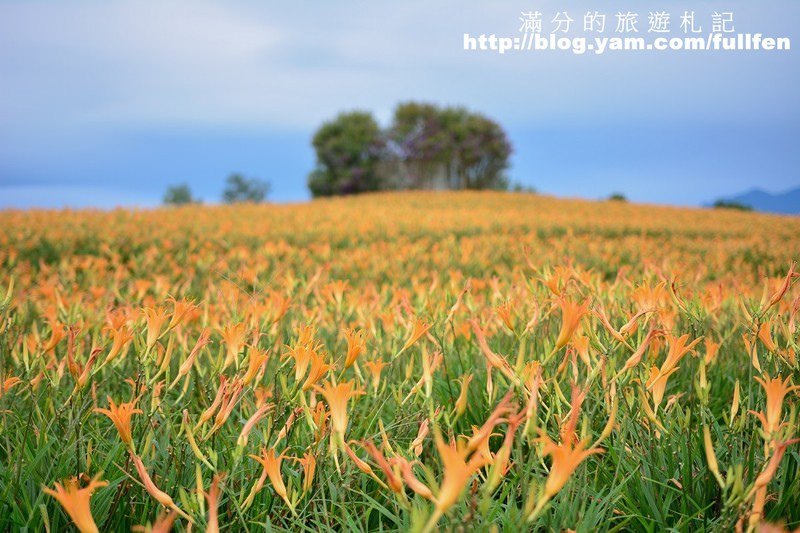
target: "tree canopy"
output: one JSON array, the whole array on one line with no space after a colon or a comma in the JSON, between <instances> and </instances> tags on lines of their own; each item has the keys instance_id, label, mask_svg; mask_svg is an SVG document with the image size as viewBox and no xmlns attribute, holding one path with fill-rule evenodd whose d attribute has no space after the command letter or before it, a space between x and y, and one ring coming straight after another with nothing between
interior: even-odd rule
<instances>
[{"instance_id":1,"label":"tree canopy","mask_svg":"<svg viewBox=\"0 0 800 533\"><path fill-rule=\"evenodd\" d=\"M193 197L191 190L187 183L170 186L166 191L162 200L165 205L183 205L195 203L199 203L199 200Z\"/></svg>"},{"instance_id":2,"label":"tree canopy","mask_svg":"<svg viewBox=\"0 0 800 533\"><path fill-rule=\"evenodd\" d=\"M256 203L264 201L270 191L271 187L269 182L253 178L248 178L238 173L234 173L229 176L226 181L226 185L222 195L222 200L226 203L253 202Z\"/></svg>"},{"instance_id":3,"label":"tree canopy","mask_svg":"<svg viewBox=\"0 0 800 533\"><path fill-rule=\"evenodd\" d=\"M309 177L309 188L314 196L325 196L351 194L378 190L382 189L381 176L378 167L381 161L384 148L384 139L380 127L371 114L367 112L356 111L338 115L335 119L323 124L313 137L312 144L317 154L317 166Z\"/></svg>"},{"instance_id":4,"label":"tree canopy","mask_svg":"<svg viewBox=\"0 0 800 533\"><path fill-rule=\"evenodd\" d=\"M312 143L317 155L317 166L309 177L309 188L315 197L390 189L505 189L509 184L505 173L512 148L502 127L491 119L462 107L441 107L427 103L408 102L396 106L391 125L383 131L371 113L361 111L341 114L333 120L323 124L314 137Z\"/></svg>"}]
</instances>

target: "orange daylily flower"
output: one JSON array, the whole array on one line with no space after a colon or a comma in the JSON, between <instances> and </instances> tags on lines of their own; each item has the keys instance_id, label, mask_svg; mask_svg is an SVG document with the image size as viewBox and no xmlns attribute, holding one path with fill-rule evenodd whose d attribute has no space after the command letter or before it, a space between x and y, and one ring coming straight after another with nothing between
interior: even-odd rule
<instances>
[{"instance_id":1,"label":"orange daylily flower","mask_svg":"<svg viewBox=\"0 0 800 533\"><path fill-rule=\"evenodd\" d=\"M312 419L316 428L315 437L315 444L319 443L327 432L327 425L329 414L323 402L318 402L312 413Z\"/></svg>"},{"instance_id":2,"label":"orange daylily flower","mask_svg":"<svg viewBox=\"0 0 800 533\"><path fill-rule=\"evenodd\" d=\"M753 502L749 518L749 524L752 528L759 523L763 517L763 512L767 496L767 487L770 482L775 476L786 449L790 445L800 441L800 439L793 439L788 441L777 443L773 454L757 478L748 496Z\"/></svg>"},{"instance_id":3,"label":"orange daylily flower","mask_svg":"<svg viewBox=\"0 0 800 533\"><path fill-rule=\"evenodd\" d=\"M564 442L559 444L550 439L546 434L542 434L541 439L545 444L542 454L551 456L553 461L550 467L550 472L545 483L544 492L544 497L548 500L557 494L567 482L572 474L584 460L591 455L598 453L603 453L603 448L596 448L584 449L584 445L580 443L576 444Z\"/></svg>"},{"instance_id":4,"label":"orange daylily flower","mask_svg":"<svg viewBox=\"0 0 800 533\"><path fill-rule=\"evenodd\" d=\"M220 491L219 488L219 483L223 476L222 474L215 474L208 492L203 493L208 504L208 515L206 533L219 533L220 529L219 527L218 508Z\"/></svg>"},{"instance_id":5,"label":"orange daylily flower","mask_svg":"<svg viewBox=\"0 0 800 533\"><path fill-rule=\"evenodd\" d=\"M525 425L523 432L527 435L529 432L531 422L535 421L538 410L539 400L539 391L543 382L542 377L542 365L537 361L529 363L525 367L526 381L525 385L528 392L528 398L525 411L526 417Z\"/></svg>"},{"instance_id":6,"label":"orange daylily flower","mask_svg":"<svg viewBox=\"0 0 800 533\"><path fill-rule=\"evenodd\" d=\"M433 530L440 517L456 503L469 482L470 478L480 469L489 463L489 459L481 453L472 453L464 446L451 442L446 444L439 431L435 426L434 431L434 438L436 446L444 472L441 484L435 492L418 479L414 474L409 463L400 457L394 460L399 467L405 481L411 489L421 496L431 500L435 505L434 511L423 530L427 532Z\"/></svg>"},{"instance_id":7,"label":"orange daylily flower","mask_svg":"<svg viewBox=\"0 0 800 533\"><path fill-rule=\"evenodd\" d=\"M395 461L400 467L403 478L411 489L423 497L430 499L434 502L435 509L423 531L431 531L444 513L457 502L472 476L481 468L490 463L490 457L479 450L488 439L494 427L501 421L501 417L511 409L510 401L511 391L498 405L481 428L466 442L445 442L438 427L434 426L434 439L444 472L442 481L437 490L433 491L415 477L409 465L405 464L400 457Z\"/></svg>"},{"instance_id":8,"label":"orange daylily flower","mask_svg":"<svg viewBox=\"0 0 800 533\"><path fill-rule=\"evenodd\" d=\"M507 301L500 305L495 308L495 312L500 318L503 323L510 331L514 332L514 308L510 301Z\"/></svg>"},{"instance_id":9,"label":"orange daylily flower","mask_svg":"<svg viewBox=\"0 0 800 533\"><path fill-rule=\"evenodd\" d=\"M707 365L712 363L716 358L721 344L712 340L711 338L706 338L704 341L706 352L705 350L705 355L704 360Z\"/></svg>"},{"instance_id":10,"label":"orange daylily flower","mask_svg":"<svg viewBox=\"0 0 800 533\"><path fill-rule=\"evenodd\" d=\"M752 497L753 493L760 488L767 486L772 479L774 479L783 456L788 446L798 442L800 442L800 438L785 441L777 444L773 453L766 465L757 478L749 496Z\"/></svg>"},{"instance_id":11,"label":"orange daylily flower","mask_svg":"<svg viewBox=\"0 0 800 533\"><path fill-rule=\"evenodd\" d=\"M446 443L436 428L434 434L434 440L443 466L444 476L438 491L438 495L434 502L438 511L444 513L457 501L473 474L489 462L482 454L474 453L468 458L468 448L460 448L453 443Z\"/></svg>"},{"instance_id":12,"label":"orange daylily flower","mask_svg":"<svg viewBox=\"0 0 800 533\"><path fill-rule=\"evenodd\" d=\"M263 469L262 478L264 473L269 479L275 491L285 502L290 508L294 508L288 497L287 490L281 476L281 465L285 455L276 455L274 449L263 448L260 455L250 455L250 457L257 461L262 465Z\"/></svg>"},{"instance_id":13,"label":"orange daylily flower","mask_svg":"<svg viewBox=\"0 0 800 533\"><path fill-rule=\"evenodd\" d=\"M272 323L276 323L285 315L289 308L291 302L290 298L275 292L273 292L269 298L269 302L271 309L271 313L268 320Z\"/></svg>"},{"instance_id":14,"label":"orange daylily flower","mask_svg":"<svg viewBox=\"0 0 800 533\"><path fill-rule=\"evenodd\" d=\"M170 300L173 304L173 311L167 329L170 330L174 329L188 318L189 318L192 312L198 308L192 301L178 300L174 298L170 298Z\"/></svg>"},{"instance_id":15,"label":"orange daylily flower","mask_svg":"<svg viewBox=\"0 0 800 533\"><path fill-rule=\"evenodd\" d=\"M424 441L428 435L430 431L430 419L426 418L421 422L417 435L410 445L410 449L414 452L414 455L418 457L422 454Z\"/></svg>"},{"instance_id":16,"label":"orange daylily flower","mask_svg":"<svg viewBox=\"0 0 800 533\"><path fill-rule=\"evenodd\" d=\"M132 531L147 533L170 533L173 525L178 515L173 509L169 513L161 514L153 524L149 524L145 526L133 526Z\"/></svg>"},{"instance_id":17,"label":"orange daylily flower","mask_svg":"<svg viewBox=\"0 0 800 533\"><path fill-rule=\"evenodd\" d=\"M513 443L516 432L518 428L526 419L526 415L524 411L508 416L508 425L503 443L498 451L492 459L492 466L489 472L486 489L490 492L497 487L508 472Z\"/></svg>"},{"instance_id":18,"label":"orange daylily flower","mask_svg":"<svg viewBox=\"0 0 800 533\"><path fill-rule=\"evenodd\" d=\"M771 321L766 321L762 323L758 331L758 337L762 342L769 352L775 352L779 349L772 337L771 328Z\"/></svg>"},{"instance_id":19,"label":"orange daylily flower","mask_svg":"<svg viewBox=\"0 0 800 533\"><path fill-rule=\"evenodd\" d=\"M152 349L161 335L162 329L169 315L169 314L166 310L159 308L145 307L142 312L145 316L145 318L147 329L147 335L146 346L147 350Z\"/></svg>"},{"instance_id":20,"label":"orange daylily flower","mask_svg":"<svg viewBox=\"0 0 800 533\"><path fill-rule=\"evenodd\" d=\"M580 304L570 301L563 297L558 300L559 307L561 308L562 316L561 328L554 347L555 351L559 350L569 342L580 324L581 319L589 312L589 299Z\"/></svg>"},{"instance_id":21,"label":"orange daylily flower","mask_svg":"<svg viewBox=\"0 0 800 533\"><path fill-rule=\"evenodd\" d=\"M426 323L417 317L414 321L413 327L405 343L398 353L399 354L403 352L410 347L415 343L424 335L429 331L432 326Z\"/></svg>"},{"instance_id":22,"label":"orange daylily flower","mask_svg":"<svg viewBox=\"0 0 800 533\"><path fill-rule=\"evenodd\" d=\"M333 431L338 434L343 441L348 422L347 404L351 398L364 394L364 391L356 389L353 381L349 381L334 385L326 381L322 387L314 386L315 390L323 395L327 403L329 408Z\"/></svg>"},{"instance_id":23,"label":"orange daylily flower","mask_svg":"<svg viewBox=\"0 0 800 533\"><path fill-rule=\"evenodd\" d=\"M620 373L631 369L638 365L653 340L658 336L662 334L662 332L658 330L650 329L641 344L629 358L628 358L620 371Z\"/></svg>"},{"instance_id":24,"label":"orange daylily flower","mask_svg":"<svg viewBox=\"0 0 800 533\"><path fill-rule=\"evenodd\" d=\"M359 458L358 457L347 442L343 442L343 448L345 452L350 458L356 466L360 471L377 479L375 475L373 470L369 464Z\"/></svg>"},{"instance_id":25,"label":"orange daylily flower","mask_svg":"<svg viewBox=\"0 0 800 533\"><path fill-rule=\"evenodd\" d=\"M322 345L314 340L315 330L312 326L306 326L300 330L297 340L293 346L285 346L289 350L284 354L283 358L290 357L295 360L295 380L300 381L305 375L312 361L314 355L322 349Z\"/></svg>"},{"instance_id":26,"label":"orange daylily flower","mask_svg":"<svg viewBox=\"0 0 800 533\"><path fill-rule=\"evenodd\" d=\"M306 493L310 490L313 483L316 469L316 457L310 451L306 451L302 458L294 458L301 466L303 470L303 487L302 491L304 495Z\"/></svg>"},{"instance_id":27,"label":"orange daylily flower","mask_svg":"<svg viewBox=\"0 0 800 533\"><path fill-rule=\"evenodd\" d=\"M333 368L332 365L325 363L325 360L323 356L313 352L311 358L311 366L307 378L303 383L301 389L305 391L309 390Z\"/></svg>"},{"instance_id":28,"label":"orange daylily flower","mask_svg":"<svg viewBox=\"0 0 800 533\"><path fill-rule=\"evenodd\" d=\"M557 296L561 295L563 287L571 280L574 274L574 270L568 266L557 265L553 269L552 273L547 273L549 274L538 279L550 290L553 295ZM528 264L533 268L534 265Z\"/></svg>"},{"instance_id":29,"label":"orange daylily flower","mask_svg":"<svg viewBox=\"0 0 800 533\"><path fill-rule=\"evenodd\" d=\"M74 343L76 332L71 329L68 343L67 354L67 364L70 372L76 383L75 385L76 391L85 387L91 374L95 363L102 349L98 348L93 349L84 366L74 359L75 345Z\"/></svg>"},{"instance_id":30,"label":"orange daylily flower","mask_svg":"<svg viewBox=\"0 0 800 533\"><path fill-rule=\"evenodd\" d=\"M247 370L243 378L243 384L247 385L254 380L267 361L269 356L269 351L263 351L253 347L249 352Z\"/></svg>"},{"instance_id":31,"label":"orange daylily flower","mask_svg":"<svg viewBox=\"0 0 800 533\"><path fill-rule=\"evenodd\" d=\"M173 500L169 495L158 488L152 480L140 457L130 450L131 459L134 464L140 479L147 493L163 506L174 510L189 521L192 521L190 517L175 504Z\"/></svg>"},{"instance_id":32,"label":"orange daylily flower","mask_svg":"<svg viewBox=\"0 0 800 533\"><path fill-rule=\"evenodd\" d=\"M663 399L667 383L669 377L680 368L677 365L684 356L692 351L695 345L703 339L701 338L696 339L687 345L686 342L690 336L687 333L679 338L667 333L667 338L669 346L668 354L660 368L654 367L651 368L650 375L646 383L646 387L651 393L655 409L657 409Z\"/></svg>"},{"instance_id":33,"label":"orange daylily flower","mask_svg":"<svg viewBox=\"0 0 800 533\"><path fill-rule=\"evenodd\" d=\"M430 489L424 484L413 474L412 465L409 461L402 457L399 456L392 459L393 464L398 465L404 482L416 493L425 498L430 500L434 500L434 496Z\"/></svg>"},{"instance_id":34,"label":"orange daylily flower","mask_svg":"<svg viewBox=\"0 0 800 533\"><path fill-rule=\"evenodd\" d=\"M776 304L781 300L788 290L794 277L800 277L800 273L794 271L796 264L792 263L786 277L785 277L783 281L773 293L767 302L766 309L768 309Z\"/></svg>"},{"instance_id":35,"label":"orange daylily flower","mask_svg":"<svg viewBox=\"0 0 800 533\"><path fill-rule=\"evenodd\" d=\"M383 454L371 441L364 441L362 446L378 465L386 478L388 487L394 492L398 494L403 491L403 484L398 472L395 471L390 463Z\"/></svg>"},{"instance_id":36,"label":"orange daylily flower","mask_svg":"<svg viewBox=\"0 0 800 533\"><path fill-rule=\"evenodd\" d=\"M219 329L221 335L226 346L226 356L223 365L223 370L238 361L238 355L245 344L247 332L247 326L244 322L236 324L231 324Z\"/></svg>"},{"instance_id":37,"label":"orange daylily flower","mask_svg":"<svg viewBox=\"0 0 800 533\"><path fill-rule=\"evenodd\" d=\"M472 373L468 373L460 378L460 391L454 407L454 413L459 416L463 414L466 410L468 397L469 386L474 377Z\"/></svg>"},{"instance_id":38,"label":"orange daylily flower","mask_svg":"<svg viewBox=\"0 0 800 533\"><path fill-rule=\"evenodd\" d=\"M578 355L583 363L588 367L592 364L589 353L590 341L589 337L582 335L575 335L568 344Z\"/></svg>"},{"instance_id":39,"label":"orange daylily flower","mask_svg":"<svg viewBox=\"0 0 800 533\"><path fill-rule=\"evenodd\" d=\"M209 328L203 328L194 347L193 347L185 361L180 365L178 373L170 386L171 389L180 379L182 377L187 375L191 369L200 350L210 343L210 338L211 332Z\"/></svg>"},{"instance_id":40,"label":"orange daylily flower","mask_svg":"<svg viewBox=\"0 0 800 533\"><path fill-rule=\"evenodd\" d=\"M107 398L109 406L109 409L95 408L93 412L104 414L112 421L118 431L121 439L125 445L132 449L132 438L131 419L134 414L142 414L142 410L136 407L136 398L131 402L124 402L117 405L109 395Z\"/></svg>"},{"instance_id":41,"label":"orange daylily flower","mask_svg":"<svg viewBox=\"0 0 800 533\"><path fill-rule=\"evenodd\" d=\"M488 344L485 332L480 326L475 318L468 321L471 325L480 349L486 360L489 370L496 368L513 383L518 384L519 380L507 360L501 355L491 350Z\"/></svg>"},{"instance_id":42,"label":"orange daylily flower","mask_svg":"<svg viewBox=\"0 0 800 533\"><path fill-rule=\"evenodd\" d=\"M60 504L81 533L98 533L98 528L91 513L90 498L97 488L108 485L108 481L101 481L99 475L94 478L83 488L79 488L77 479L73 478L65 481L63 485L57 482L54 485L54 489L43 487L43 492L55 498Z\"/></svg>"},{"instance_id":43,"label":"orange daylily flower","mask_svg":"<svg viewBox=\"0 0 800 533\"><path fill-rule=\"evenodd\" d=\"M207 439L222 427L229 417L233 409L236 405L243 391L243 383L237 378L227 383L219 409L215 417L213 426L205 436L204 438Z\"/></svg>"},{"instance_id":44,"label":"orange daylily flower","mask_svg":"<svg viewBox=\"0 0 800 533\"><path fill-rule=\"evenodd\" d=\"M561 442L557 443L551 439L543 429L539 429L540 434L539 441L544 443L542 453L551 457L551 467L543 490L539 496L533 509L527 519L532 520L538 515L550 499L562 489L579 465L588 457L595 454L604 453L603 449L598 447L586 448L586 443L577 439L575 433L579 411L585 392L579 393L573 388L572 407L570 417L561 432Z\"/></svg>"},{"instance_id":45,"label":"orange daylily flower","mask_svg":"<svg viewBox=\"0 0 800 533\"><path fill-rule=\"evenodd\" d=\"M344 367L348 368L353 365L359 355L365 351L366 347L364 330L348 329L345 333L346 341L348 346Z\"/></svg>"},{"instance_id":46,"label":"orange daylily flower","mask_svg":"<svg viewBox=\"0 0 800 533\"><path fill-rule=\"evenodd\" d=\"M249 434L255 426L275 405L265 403L258 407L254 414L250 417L244 425L237 440L237 445L242 448L246 446Z\"/></svg>"},{"instance_id":47,"label":"orange daylily flower","mask_svg":"<svg viewBox=\"0 0 800 533\"><path fill-rule=\"evenodd\" d=\"M380 381L381 375L383 368L391 364L381 360L365 361L364 365L371 374L371 382L373 389L377 391L380 385Z\"/></svg>"},{"instance_id":48,"label":"orange daylily flower","mask_svg":"<svg viewBox=\"0 0 800 533\"><path fill-rule=\"evenodd\" d=\"M48 340L42 348L45 353L49 353L53 351L66 334L66 326L55 320L50 320L51 334Z\"/></svg>"},{"instance_id":49,"label":"orange daylily flower","mask_svg":"<svg viewBox=\"0 0 800 533\"><path fill-rule=\"evenodd\" d=\"M124 324L117 328L106 328L110 330L113 339L111 348L103 363L103 365L113 360L120 355L124 355L127 350L123 351L123 349L128 347L130 341L133 339L133 335L128 326Z\"/></svg>"},{"instance_id":50,"label":"orange daylily flower","mask_svg":"<svg viewBox=\"0 0 800 533\"><path fill-rule=\"evenodd\" d=\"M211 404L200 416L198 422L195 427L195 432L198 428L211 419L229 395L229 390L231 386L227 377L220 375L219 378L220 384L214 399Z\"/></svg>"},{"instance_id":51,"label":"orange daylily flower","mask_svg":"<svg viewBox=\"0 0 800 533\"><path fill-rule=\"evenodd\" d=\"M10 376L12 377L5 378L0 386L0 399L12 388L23 381L19 378L14 376Z\"/></svg>"},{"instance_id":52,"label":"orange daylily flower","mask_svg":"<svg viewBox=\"0 0 800 533\"><path fill-rule=\"evenodd\" d=\"M516 410L516 405L511 403L513 392L509 391L500 401L480 428L475 429L472 436L468 438L465 448L469 453L485 445L492 435L493 428L504 420L504 416Z\"/></svg>"},{"instance_id":53,"label":"orange daylily flower","mask_svg":"<svg viewBox=\"0 0 800 533\"><path fill-rule=\"evenodd\" d=\"M321 290L322 294L328 299L337 305L337 307L341 307L345 290L346 290L350 283L346 280L334 280L323 286Z\"/></svg>"},{"instance_id":54,"label":"orange daylily flower","mask_svg":"<svg viewBox=\"0 0 800 533\"><path fill-rule=\"evenodd\" d=\"M783 425L781 421L782 416L782 408L785 396L791 392L800 389L800 385L790 386L791 376L782 381L780 377L762 379L759 376L754 379L759 382L764 390L766 395L766 403L765 412L759 412L751 411L760 421L765 434L769 436L773 435L780 430Z\"/></svg>"}]
</instances>

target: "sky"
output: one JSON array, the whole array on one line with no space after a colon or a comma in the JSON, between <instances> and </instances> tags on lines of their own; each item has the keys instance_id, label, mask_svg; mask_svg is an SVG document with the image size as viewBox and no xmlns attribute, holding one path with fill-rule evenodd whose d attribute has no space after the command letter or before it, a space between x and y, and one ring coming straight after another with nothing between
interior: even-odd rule
<instances>
[{"instance_id":1,"label":"sky","mask_svg":"<svg viewBox=\"0 0 800 533\"><path fill-rule=\"evenodd\" d=\"M618 191L634 201L692 206L757 187L776 192L800 186L800 1L698 0L478 0L202 1L0 1L0 208L154 206L170 184L187 183L203 201L218 202L226 175L235 171L272 182L272 201L288 202L308 200L306 177L315 164L310 139L318 126L344 110L369 110L386 126L397 103L412 100L464 106L492 117L505 127L514 148L509 175L511 180L557 196L601 198ZM540 11L547 34L556 13L564 10L575 20L571 36L582 35L583 14L589 9L608 14L606 36L613 36L613 17L619 10L640 13L639 32L646 34L649 11L668 11L676 33L680 14L691 9L708 31L713 9L733 12L736 31L792 38L793 50L786 52L646 52L598 55L563 52L516 53L464 52L463 33L519 36L521 12Z\"/></svg>"}]
</instances>

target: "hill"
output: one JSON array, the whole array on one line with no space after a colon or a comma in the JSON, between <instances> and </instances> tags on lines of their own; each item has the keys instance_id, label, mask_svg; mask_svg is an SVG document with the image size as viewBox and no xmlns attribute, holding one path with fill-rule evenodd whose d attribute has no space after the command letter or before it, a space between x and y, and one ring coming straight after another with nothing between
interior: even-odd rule
<instances>
[{"instance_id":1,"label":"hill","mask_svg":"<svg viewBox=\"0 0 800 533\"><path fill-rule=\"evenodd\" d=\"M734 202L749 206L758 211L785 214L800 214L800 187L799 187L780 193L770 193L761 189L755 188L749 191L734 196L722 198L724 201Z\"/></svg>"},{"instance_id":2,"label":"hill","mask_svg":"<svg viewBox=\"0 0 800 533\"><path fill-rule=\"evenodd\" d=\"M800 280L794 271L800 245L800 219L731 210L670 208L611 201L560 200L531 194L407 192L328 199L293 205L253 204L178 207L149 210L0 211L0 469L3 530L68 531L74 521L82 531L129 531L134 526L175 521L175 531L198 530L360 531L729 531L755 517L794 527L800 523L798 419L796 317Z\"/></svg>"}]
</instances>

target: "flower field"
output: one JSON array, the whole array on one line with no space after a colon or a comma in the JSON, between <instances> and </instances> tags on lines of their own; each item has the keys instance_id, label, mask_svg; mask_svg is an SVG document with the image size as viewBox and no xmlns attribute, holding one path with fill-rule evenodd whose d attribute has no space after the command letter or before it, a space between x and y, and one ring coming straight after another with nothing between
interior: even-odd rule
<instances>
[{"instance_id":1,"label":"flower field","mask_svg":"<svg viewBox=\"0 0 800 533\"><path fill-rule=\"evenodd\" d=\"M0 211L0 529L38 531L367 531L472 531L568 530L585 531L780 531L800 528L800 364L800 278L793 263L800 258L800 219L738 212L554 199L528 194L466 193L370 195L292 205L193 206L152 211Z\"/></svg>"}]
</instances>

